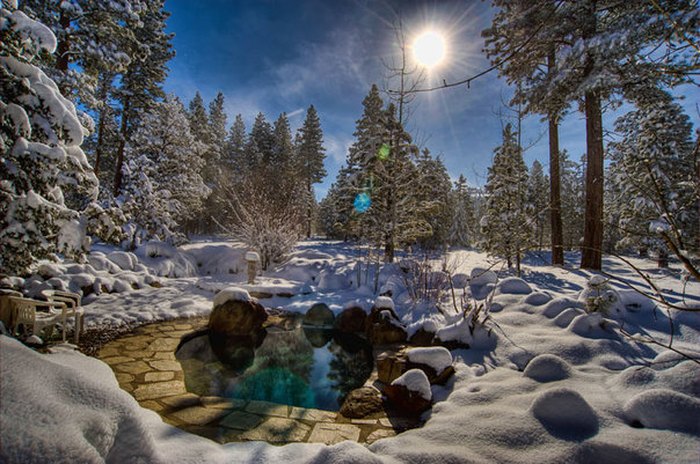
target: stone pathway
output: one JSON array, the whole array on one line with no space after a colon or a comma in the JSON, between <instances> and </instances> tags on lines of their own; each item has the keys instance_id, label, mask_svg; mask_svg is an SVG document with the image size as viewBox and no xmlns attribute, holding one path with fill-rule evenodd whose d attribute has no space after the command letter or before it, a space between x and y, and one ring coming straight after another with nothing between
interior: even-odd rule
<instances>
[{"instance_id":1,"label":"stone pathway","mask_svg":"<svg viewBox=\"0 0 700 464\"><path fill-rule=\"evenodd\" d=\"M394 436L399 431L409 427L396 418L389 419L385 414L363 419L349 419L336 412L303 408L260 401L248 401L215 397L201 397L186 391L183 371L174 354L182 336L205 326L209 319L205 317L153 324L137 328L132 334L107 343L100 351L98 357L113 369L121 387L132 395L142 406L158 413L166 423L222 443L237 441L265 441L276 444L283 444L295 442L309 442L333 444L346 440L369 444L379 439Z\"/></svg>"}]
</instances>

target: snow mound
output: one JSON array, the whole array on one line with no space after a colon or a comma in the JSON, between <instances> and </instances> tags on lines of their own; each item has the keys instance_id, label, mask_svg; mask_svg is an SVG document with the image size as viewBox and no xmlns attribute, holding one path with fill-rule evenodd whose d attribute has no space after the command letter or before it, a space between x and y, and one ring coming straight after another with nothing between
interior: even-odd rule
<instances>
[{"instance_id":1,"label":"snow mound","mask_svg":"<svg viewBox=\"0 0 700 464\"><path fill-rule=\"evenodd\" d=\"M9 462L29 462L33 459L45 462L158 462L162 460L154 445L152 435L140 418L142 414L158 421L156 414L141 410L133 398L118 387L114 375L107 365L77 353L62 353L49 356L42 356L22 346L18 341L2 336L0 342L3 357L2 370L3 389L2 417L25 418L21 423L15 421L12 427L2 427L3 456ZM33 374L22 374L28 365L32 366ZM78 389L74 378L82 370Z\"/></svg>"},{"instance_id":2,"label":"snow mound","mask_svg":"<svg viewBox=\"0 0 700 464\"><path fill-rule=\"evenodd\" d=\"M576 308L566 308L554 318L554 323L559 327L563 328L568 326L574 318L582 314L584 314L583 310Z\"/></svg>"},{"instance_id":3,"label":"snow mound","mask_svg":"<svg viewBox=\"0 0 700 464\"><path fill-rule=\"evenodd\" d=\"M631 423L640 425L647 428L664 429L687 433L696 434L700 433L700 400L681 393L665 389L652 389L636 395L625 404L624 409L625 415Z\"/></svg>"},{"instance_id":4,"label":"snow mound","mask_svg":"<svg viewBox=\"0 0 700 464\"><path fill-rule=\"evenodd\" d=\"M620 326L615 322L605 318L599 313L585 313L575 317L568 326L568 330L583 337L592 338L613 338L615 334L612 330Z\"/></svg>"},{"instance_id":5,"label":"snow mound","mask_svg":"<svg viewBox=\"0 0 700 464\"><path fill-rule=\"evenodd\" d=\"M107 259L118 266L121 270L132 271L138 262L138 258L133 253L121 251L113 251L107 255Z\"/></svg>"},{"instance_id":6,"label":"snow mound","mask_svg":"<svg viewBox=\"0 0 700 464\"><path fill-rule=\"evenodd\" d=\"M490 270L476 267L471 270L470 286L483 286L490 283L495 284L498 280L496 273Z\"/></svg>"},{"instance_id":7,"label":"snow mound","mask_svg":"<svg viewBox=\"0 0 700 464\"><path fill-rule=\"evenodd\" d=\"M154 241L150 241L138 248L136 253L143 263L153 270L154 273L159 276L175 278L197 276L197 270L194 258L184 251L179 250L175 247L164 242ZM136 269L138 264L138 259L131 269Z\"/></svg>"},{"instance_id":8,"label":"snow mound","mask_svg":"<svg viewBox=\"0 0 700 464\"><path fill-rule=\"evenodd\" d=\"M405 386L410 391L416 393L426 400L430 401L432 398L432 394L429 381L427 376L421 369L410 369L391 383L391 385L398 385Z\"/></svg>"},{"instance_id":9,"label":"snow mound","mask_svg":"<svg viewBox=\"0 0 700 464\"><path fill-rule=\"evenodd\" d=\"M532 404L531 411L535 418L555 437L567 439L582 439L595 435L598 430L598 418L596 413L579 393L567 388L561 387L547 390L539 395Z\"/></svg>"},{"instance_id":10,"label":"snow mound","mask_svg":"<svg viewBox=\"0 0 700 464\"><path fill-rule=\"evenodd\" d=\"M512 294L516 295L525 294L530 294L532 291L532 287L523 280L519 278L515 277L511 277L504 279L497 284L496 285L496 294Z\"/></svg>"},{"instance_id":11,"label":"snow mound","mask_svg":"<svg viewBox=\"0 0 700 464\"><path fill-rule=\"evenodd\" d=\"M539 382L551 382L565 379L571 377L571 368L569 364L558 356L550 354L542 354L534 358L529 362L524 371L525 376Z\"/></svg>"},{"instance_id":12,"label":"snow mound","mask_svg":"<svg viewBox=\"0 0 700 464\"><path fill-rule=\"evenodd\" d=\"M440 374L447 368L452 365L453 359L450 351L443 347L427 347L423 348L415 348L408 351L407 355L409 362L427 365L434 369L436 373Z\"/></svg>"},{"instance_id":13,"label":"snow mound","mask_svg":"<svg viewBox=\"0 0 700 464\"><path fill-rule=\"evenodd\" d=\"M560 297L552 300L546 304L542 311L543 315L549 318L554 318L556 317L565 310L569 308L582 308L584 307L583 303L579 302L579 301L564 297Z\"/></svg>"},{"instance_id":14,"label":"snow mound","mask_svg":"<svg viewBox=\"0 0 700 464\"><path fill-rule=\"evenodd\" d=\"M528 304L534 306L540 306L545 304L552 300L552 298L549 294L541 292L533 292L526 297L523 301L523 303Z\"/></svg>"},{"instance_id":15,"label":"snow mound","mask_svg":"<svg viewBox=\"0 0 700 464\"><path fill-rule=\"evenodd\" d=\"M350 287L350 280L345 275L337 273L331 270L323 270L318 277L319 282L317 288L322 291L337 291L346 289Z\"/></svg>"}]
</instances>

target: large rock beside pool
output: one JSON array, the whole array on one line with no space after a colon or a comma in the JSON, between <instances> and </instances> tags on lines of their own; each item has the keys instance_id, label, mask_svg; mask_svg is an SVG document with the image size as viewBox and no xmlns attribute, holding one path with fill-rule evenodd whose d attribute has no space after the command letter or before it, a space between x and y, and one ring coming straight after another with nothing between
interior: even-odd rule
<instances>
[{"instance_id":1,"label":"large rock beside pool","mask_svg":"<svg viewBox=\"0 0 700 464\"><path fill-rule=\"evenodd\" d=\"M333 327L335 321L335 317L333 313L325 303L316 303L306 313L303 319L303 325L308 326L329 328Z\"/></svg>"},{"instance_id":2,"label":"large rock beside pool","mask_svg":"<svg viewBox=\"0 0 700 464\"><path fill-rule=\"evenodd\" d=\"M241 336L254 334L260 331L268 316L263 306L257 303L245 290L235 287L230 287L219 292L214 299L214 306L209 321L209 329L212 334L223 334L231 336Z\"/></svg>"},{"instance_id":3,"label":"large rock beside pool","mask_svg":"<svg viewBox=\"0 0 700 464\"><path fill-rule=\"evenodd\" d=\"M412 369L407 371L385 388L384 392L392 409L401 414L408 415L419 415L431 407L432 394L428 378L422 370L418 369Z\"/></svg>"},{"instance_id":4,"label":"large rock beside pool","mask_svg":"<svg viewBox=\"0 0 700 464\"><path fill-rule=\"evenodd\" d=\"M335 323L335 328L342 332L355 333L364 331L367 315L363 309L359 307L353 306L345 309L337 316Z\"/></svg>"},{"instance_id":5,"label":"large rock beside pool","mask_svg":"<svg viewBox=\"0 0 700 464\"><path fill-rule=\"evenodd\" d=\"M348 418L354 418L359 419L383 411L383 405L381 395L379 391L372 387L361 387L350 392L344 401L340 411L342 415Z\"/></svg>"},{"instance_id":6,"label":"large rock beside pool","mask_svg":"<svg viewBox=\"0 0 700 464\"><path fill-rule=\"evenodd\" d=\"M365 332L368 339L373 345L380 345L393 344L405 342L407 338L407 334L405 326L401 323L396 313L391 299L387 297L379 297L366 320L365 328Z\"/></svg>"}]
</instances>

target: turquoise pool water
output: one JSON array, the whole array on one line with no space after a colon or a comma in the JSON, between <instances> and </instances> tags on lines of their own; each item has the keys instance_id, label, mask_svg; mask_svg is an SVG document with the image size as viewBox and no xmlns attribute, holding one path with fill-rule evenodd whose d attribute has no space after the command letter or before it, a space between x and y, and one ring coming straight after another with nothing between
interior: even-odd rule
<instances>
[{"instance_id":1,"label":"turquoise pool water","mask_svg":"<svg viewBox=\"0 0 700 464\"><path fill-rule=\"evenodd\" d=\"M352 335L324 329L301 328L288 331L276 329L264 330L251 337L218 337L212 334L205 333L182 344L175 356L182 363L187 390L201 396L218 396L248 400L260 400L303 407L337 411L345 397L350 391L363 385L373 370L373 360L371 346L362 338Z\"/></svg>"}]
</instances>

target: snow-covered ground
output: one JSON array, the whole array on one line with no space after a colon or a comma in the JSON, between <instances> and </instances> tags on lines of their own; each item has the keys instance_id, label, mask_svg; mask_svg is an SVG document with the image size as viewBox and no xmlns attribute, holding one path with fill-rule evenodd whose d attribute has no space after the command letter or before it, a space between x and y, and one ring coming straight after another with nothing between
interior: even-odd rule
<instances>
[{"instance_id":1,"label":"snow-covered ground","mask_svg":"<svg viewBox=\"0 0 700 464\"><path fill-rule=\"evenodd\" d=\"M54 265L53 284L73 288L87 282L128 282L117 289L104 287L85 298L86 323L91 327L136 323L207 314L217 291L235 284L269 298L259 300L266 306L304 312L316 302L325 302L336 314L352 303L368 310L376 301L375 285L382 293L390 290L396 311L412 332L421 327L437 330L441 338L468 342L472 348L452 350L457 375L444 387L432 386L434 404L424 427L376 442L367 448L349 441L335 446L300 444L276 447L263 443L236 443L223 446L165 425L155 413L141 408L132 397L120 389L111 370L100 361L69 351L43 356L6 337L0 337L1 373L0 457L10 462L533 462L698 462L700 441L700 366L659 345L637 342L621 334L621 329L635 337L669 343L670 322L667 313L620 282L611 281L602 292L590 288L591 273L576 269L577 255L569 255L566 268L545 266L546 257L533 252L524 262L523 281L504 271L497 276L484 269L502 270L482 253L470 251L452 252L444 265L453 272L457 298L490 309L489 318L472 333L467 320L454 312L449 290L441 313L427 304L412 305L399 264L386 267L375 277L376 264L367 265L366 251L338 242L307 241L300 244L289 262L265 273L253 286L245 284L245 249L238 244L201 240L177 250L156 244L128 256L102 246L88 265ZM679 269L657 270L653 262L634 258L630 261L650 276L669 299L682 304L700 306L700 283L683 284ZM673 348L692 356L700 356L700 319L695 312L674 313ZM644 280L620 260L606 259L604 271L641 287ZM581 292L598 297L606 314L585 312ZM37 277L26 286L40 289L49 280ZM150 286L156 280L163 288Z\"/></svg>"}]
</instances>

